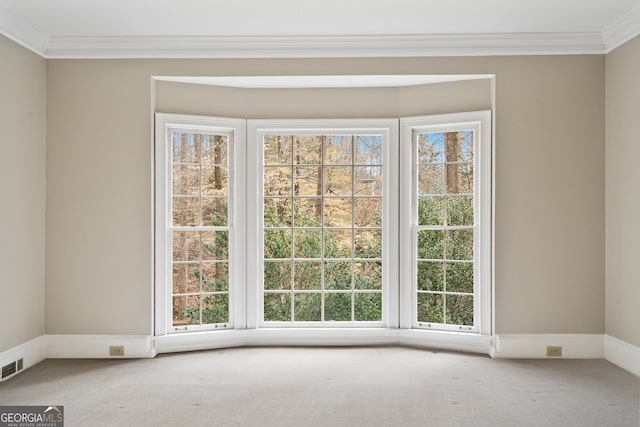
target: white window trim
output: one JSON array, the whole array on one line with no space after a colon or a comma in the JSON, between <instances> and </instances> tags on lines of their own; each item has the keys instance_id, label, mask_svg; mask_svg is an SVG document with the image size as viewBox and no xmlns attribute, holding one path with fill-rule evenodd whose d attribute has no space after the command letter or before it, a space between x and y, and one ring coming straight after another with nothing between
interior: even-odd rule
<instances>
[{"instance_id":1,"label":"white window trim","mask_svg":"<svg viewBox=\"0 0 640 427\"><path fill-rule=\"evenodd\" d=\"M417 329L422 327L416 320L417 299L416 284L416 243L414 239L415 216L417 211L414 205L416 178L415 146L413 136L415 131L438 132L465 129L474 130L476 137L474 143L476 147L474 163L474 177L476 188L474 212L476 232L474 242L474 276L476 284L474 291L474 305L475 325L468 332L483 335L492 335L492 278L491 274L492 234L492 166L491 111L478 111L474 112L400 118L401 135L400 158L401 156L400 197L401 246L400 251L400 283L405 284L401 288L401 328ZM436 325L432 330L449 331L465 330L450 325Z\"/></svg>"},{"instance_id":2,"label":"white window trim","mask_svg":"<svg viewBox=\"0 0 640 427\"><path fill-rule=\"evenodd\" d=\"M386 242L399 242L397 247L389 249L391 256L384 259L395 262L395 279L386 279L390 286L387 304L396 314L389 312L386 327L370 328L258 328L257 313L258 270L253 262L245 266L246 259L259 259L258 246L246 236L257 236L262 219L257 215L246 216L245 212L254 212L263 203L257 196L262 173L254 167L261 157L254 148L247 149L247 131L250 136L267 121L218 118L156 113L155 135L155 246L154 269L156 276L154 313L155 325L154 349L159 353L255 345L358 345L395 344L473 352L492 355L494 351L492 308L492 254L493 246L492 213L492 147L490 111L405 118L399 120L399 131L392 132L390 137L395 137L399 148L390 152L388 164L394 164L396 169L387 174L384 191L395 195L396 199L386 205L399 207L387 214L385 233L396 233L397 239L384 238ZM425 118L439 124L458 119L463 122L471 121L481 115L481 135L484 149L479 164L484 165L481 202L483 237L481 251L483 268L480 331L476 333L427 330L412 328L413 309L411 302L412 287L398 284L412 281L411 262L411 172L406 170L411 163L411 146L413 127L425 126ZM167 261L170 255L165 234L168 217L166 185L168 178L166 168L166 128L172 124L183 128L186 122L197 126L217 126L233 130L235 139L234 200L235 247L230 255L235 260L233 294L233 329L176 334L169 334L171 319L169 312L171 300L167 298L167 279L171 277ZM279 120L279 128L296 125L316 126L323 121L311 120ZM354 120L368 128L381 121L376 119ZM389 266L385 266L385 274L392 275ZM326 123L348 122L344 120L330 120Z\"/></svg>"},{"instance_id":3,"label":"white window trim","mask_svg":"<svg viewBox=\"0 0 640 427\"><path fill-rule=\"evenodd\" d=\"M245 246L245 161L245 141L246 131L245 120L171 114L156 113L155 118L155 255L155 335L159 336L181 331L190 332L204 331L216 328L220 325L196 325L185 328L173 328L171 324L172 288L171 281L172 271L170 238L171 212L171 190L170 151L172 147L169 140L173 129L208 132L222 132L232 136L229 153L229 169L231 186L229 190L229 208L230 212L229 225L230 244L229 253L229 322L223 326L230 329L245 327L245 295L244 291L245 275L244 260Z\"/></svg>"},{"instance_id":4,"label":"white window trim","mask_svg":"<svg viewBox=\"0 0 640 427\"><path fill-rule=\"evenodd\" d=\"M249 240L255 244L248 245L247 259L257 261L247 264L247 328L267 328L271 327L286 328L398 328L398 308L397 238L398 212L398 151L399 119L341 119L339 120L247 120L248 144L247 208L253 220L247 222L247 235ZM325 135L351 133L381 133L386 142L383 146L383 263L383 318L381 322L331 322L331 324L316 322L264 322L262 314L263 248L258 242L262 242L263 195L262 180L263 158L263 148L262 139L265 134L276 132L283 134L321 134Z\"/></svg>"}]
</instances>

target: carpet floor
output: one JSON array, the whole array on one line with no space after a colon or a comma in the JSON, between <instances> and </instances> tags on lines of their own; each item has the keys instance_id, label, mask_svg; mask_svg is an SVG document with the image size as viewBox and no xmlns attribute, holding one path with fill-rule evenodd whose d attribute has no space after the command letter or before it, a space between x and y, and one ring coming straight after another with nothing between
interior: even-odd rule
<instances>
[{"instance_id":1,"label":"carpet floor","mask_svg":"<svg viewBox=\"0 0 640 427\"><path fill-rule=\"evenodd\" d=\"M241 348L161 355L153 359L125 360L47 360L9 380L0 384L0 405L64 405L65 427L114 426L423 426L595 426L599 427L640 426L640 379L604 360L516 360L494 359L484 356L395 347L309 348Z\"/></svg>"}]
</instances>

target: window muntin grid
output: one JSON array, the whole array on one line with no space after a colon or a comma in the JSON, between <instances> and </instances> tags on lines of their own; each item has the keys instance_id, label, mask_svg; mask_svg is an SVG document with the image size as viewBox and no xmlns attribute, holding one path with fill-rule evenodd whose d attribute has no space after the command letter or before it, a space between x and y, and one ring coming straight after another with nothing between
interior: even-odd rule
<instances>
[{"instance_id":1,"label":"window muntin grid","mask_svg":"<svg viewBox=\"0 0 640 427\"><path fill-rule=\"evenodd\" d=\"M416 245L416 311L417 326L431 328L454 327L471 330L475 325L475 266L474 245L476 229L475 222L475 163L474 148L475 131L462 129L443 132L414 132L417 172L414 199L414 206L417 211L414 241Z\"/></svg>"},{"instance_id":2,"label":"window muntin grid","mask_svg":"<svg viewBox=\"0 0 640 427\"><path fill-rule=\"evenodd\" d=\"M337 322L382 322L382 180L383 136L378 134L308 135L267 133L262 139L263 149L263 201L264 205L263 254L263 321L268 322L312 322L326 325Z\"/></svg>"},{"instance_id":3,"label":"window muntin grid","mask_svg":"<svg viewBox=\"0 0 640 427\"><path fill-rule=\"evenodd\" d=\"M225 326L229 323L230 245L231 238L229 196L231 187L229 157L231 139L229 134L175 129L170 132L170 184L171 224L169 228L171 259L171 325L174 330L187 330L192 327L204 325Z\"/></svg>"}]
</instances>

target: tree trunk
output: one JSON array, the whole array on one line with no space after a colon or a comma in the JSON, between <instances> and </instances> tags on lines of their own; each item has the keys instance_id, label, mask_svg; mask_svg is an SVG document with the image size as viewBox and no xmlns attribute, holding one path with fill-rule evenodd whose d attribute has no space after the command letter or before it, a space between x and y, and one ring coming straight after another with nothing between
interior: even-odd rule
<instances>
[{"instance_id":1,"label":"tree trunk","mask_svg":"<svg viewBox=\"0 0 640 427\"><path fill-rule=\"evenodd\" d=\"M222 144L220 143L223 138L222 136L214 136L214 162L216 165L214 168L214 187L217 191L223 188L223 182L222 171L219 165L222 164Z\"/></svg>"},{"instance_id":2,"label":"tree trunk","mask_svg":"<svg viewBox=\"0 0 640 427\"><path fill-rule=\"evenodd\" d=\"M295 137L295 165L299 165L301 160L300 156L301 146L301 142L299 137ZM299 168L295 168L295 172L294 195L298 197L300 190L299 184L300 174L300 170Z\"/></svg>"},{"instance_id":3,"label":"tree trunk","mask_svg":"<svg viewBox=\"0 0 640 427\"><path fill-rule=\"evenodd\" d=\"M322 136L320 145L319 150L319 159L320 166L318 166L317 175L316 196L318 196L315 202L315 210L316 218L320 218L322 223L322 199L323 189L322 185L323 179L322 154L322 151L325 144L325 138L326 137Z\"/></svg>"},{"instance_id":4,"label":"tree trunk","mask_svg":"<svg viewBox=\"0 0 640 427\"><path fill-rule=\"evenodd\" d=\"M458 173L458 164L450 164L450 162L456 162L460 160L460 144L458 132L447 132L445 137L446 151L446 186L447 192L455 194L460 192L460 185Z\"/></svg>"}]
</instances>

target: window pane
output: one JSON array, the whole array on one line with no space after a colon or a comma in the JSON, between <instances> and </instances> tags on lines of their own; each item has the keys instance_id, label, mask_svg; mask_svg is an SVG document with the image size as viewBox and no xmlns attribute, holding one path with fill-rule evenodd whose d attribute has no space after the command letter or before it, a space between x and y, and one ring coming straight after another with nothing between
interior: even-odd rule
<instances>
[{"instance_id":1,"label":"window pane","mask_svg":"<svg viewBox=\"0 0 640 427\"><path fill-rule=\"evenodd\" d=\"M294 320L299 321L321 321L321 293L295 293L294 298L295 316Z\"/></svg>"},{"instance_id":2,"label":"window pane","mask_svg":"<svg viewBox=\"0 0 640 427\"><path fill-rule=\"evenodd\" d=\"M351 303L352 293L328 293L324 294L325 302L325 306L324 311L325 321L352 321L352 307Z\"/></svg>"},{"instance_id":3,"label":"window pane","mask_svg":"<svg viewBox=\"0 0 640 427\"><path fill-rule=\"evenodd\" d=\"M446 164L446 171L447 193L452 194L457 194L461 193L466 194L472 194L474 190L473 177L473 165L470 163L465 163L461 164Z\"/></svg>"},{"instance_id":4,"label":"window pane","mask_svg":"<svg viewBox=\"0 0 640 427\"><path fill-rule=\"evenodd\" d=\"M474 267L473 263L446 263L446 270L447 292L456 292L473 293L474 289Z\"/></svg>"},{"instance_id":5,"label":"window pane","mask_svg":"<svg viewBox=\"0 0 640 427\"><path fill-rule=\"evenodd\" d=\"M224 135L204 135L201 145L201 164L212 164L224 166L228 166L228 137Z\"/></svg>"},{"instance_id":6,"label":"window pane","mask_svg":"<svg viewBox=\"0 0 640 427\"><path fill-rule=\"evenodd\" d=\"M457 131L455 132L448 132L444 134L446 146L446 162L465 162L472 161L473 157L473 131Z\"/></svg>"},{"instance_id":7,"label":"window pane","mask_svg":"<svg viewBox=\"0 0 640 427\"><path fill-rule=\"evenodd\" d=\"M444 259L444 230L421 230L418 233L417 245L418 243L418 259Z\"/></svg>"},{"instance_id":8,"label":"window pane","mask_svg":"<svg viewBox=\"0 0 640 427\"><path fill-rule=\"evenodd\" d=\"M316 198L314 199L294 199L294 227L321 227L322 209L322 198Z\"/></svg>"},{"instance_id":9,"label":"window pane","mask_svg":"<svg viewBox=\"0 0 640 427\"><path fill-rule=\"evenodd\" d=\"M473 260L473 229L464 229L462 230L448 230L446 233L446 245L447 259L456 260Z\"/></svg>"},{"instance_id":10,"label":"window pane","mask_svg":"<svg viewBox=\"0 0 640 427\"><path fill-rule=\"evenodd\" d=\"M325 195L330 196L347 196L352 194L352 174L353 168L340 166L333 167L325 167L323 170L324 185L325 191Z\"/></svg>"},{"instance_id":11,"label":"window pane","mask_svg":"<svg viewBox=\"0 0 640 427\"><path fill-rule=\"evenodd\" d=\"M296 164L320 164L322 157L322 136L294 136L294 157L293 162Z\"/></svg>"},{"instance_id":12,"label":"window pane","mask_svg":"<svg viewBox=\"0 0 640 427\"><path fill-rule=\"evenodd\" d=\"M174 296L173 299L172 314L173 326L177 327L196 324L200 324L200 296L196 295L190 296Z\"/></svg>"},{"instance_id":13,"label":"window pane","mask_svg":"<svg viewBox=\"0 0 640 427\"><path fill-rule=\"evenodd\" d=\"M324 164L330 165L333 164L352 164L352 136L346 135L341 135L339 136L325 136L324 155Z\"/></svg>"},{"instance_id":14,"label":"window pane","mask_svg":"<svg viewBox=\"0 0 640 427\"><path fill-rule=\"evenodd\" d=\"M354 242L355 258L382 258L382 231L366 230L356 230L354 233Z\"/></svg>"},{"instance_id":15,"label":"window pane","mask_svg":"<svg viewBox=\"0 0 640 427\"><path fill-rule=\"evenodd\" d=\"M352 230L336 230L324 229L324 258L351 258L352 254Z\"/></svg>"},{"instance_id":16,"label":"window pane","mask_svg":"<svg viewBox=\"0 0 640 427\"><path fill-rule=\"evenodd\" d=\"M352 202L351 198L324 198L324 218L325 226L330 227L352 227Z\"/></svg>"},{"instance_id":17,"label":"window pane","mask_svg":"<svg viewBox=\"0 0 640 427\"><path fill-rule=\"evenodd\" d=\"M473 318L473 296L465 295L446 295L446 323L450 324L459 325L473 326L474 323Z\"/></svg>"},{"instance_id":18,"label":"window pane","mask_svg":"<svg viewBox=\"0 0 640 427\"><path fill-rule=\"evenodd\" d=\"M228 202L226 198L202 198L202 226L228 226Z\"/></svg>"},{"instance_id":19,"label":"window pane","mask_svg":"<svg viewBox=\"0 0 640 427\"><path fill-rule=\"evenodd\" d=\"M269 198L264 200L264 227L289 227L292 223L292 199L288 198Z\"/></svg>"},{"instance_id":20,"label":"window pane","mask_svg":"<svg viewBox=\"0 0 640 427\"><path fill-rule=\"evenodd\" d=\"M201 166L202 176L202 195L219 196L228 196L228 176L229 172L227 167L219 166Z\"/></svg>"},{"instance_id":21,"label":"window pane","mask_svg":"<svg viewBox=\"0 0 640 427\"><path fill-rule=\"evenodd\" d=\"M321 258L321 230L295 230L294 232L295 247L294 256L296 258Z\"/></svg>"},{"instance_id":22,"label":"window pane","mask_svg":"<svg viewBox=\"0 0 640 427\"><path fill-rule=\"evenodd\" d=\"M377 292L375 293L354 293L355 319L357 321L382 321L382 294Z\"/></svg>"},{"instance_id":23,"label":"window pane","mask_svg":"<svg viewBox=\"0 0 640 427\"><path fill-rule=\"evenodd\" d=\"M332 290L347 290L351 289L351 262L325 262L324 274L325 273L324 279L325 289Z\"/></svg>"},{"instance_id":24,"label":"window pane","mask_svg":"<svg viewBox=\"0 0 640 427\"><path fill-rule=\"evenodd\" d=\"M445 192L444 179L445 165L438 164L434 165L426 165L420 164L418 167L418 195L423 195L442 194Z\"/></svg>"},{"instance_id":25,"label":"window pane","mask_svg":"<svg viewBox=\"0 0 640 427\"><path fill-rule=\"evenodd\" d=\"M462 131L459 157L460 161L465 162L472 162L474 159L474 131Z\"/></svg>"},{"instance_id":26,"label":"window pane","mask_svg":"<svg viewBox=\"0 0 640 427\"><path fill-rule=\"evenodd\" d=\"M298 167L300 166L294 168L294 190L293 194L296 196L322 196L322 167Z\"/></svg>"},{"instance_id":27,"label":"window pane","mask_svg":"<svg viewBox=\"0 0 640 427\"><path fill-rule=\"evenodd\" d=\"M444 133L426 133L418 135L418 159L419 163L442 163L445 161L444 154Z\"/></svg>"},{"instance_id":28,"label":"window pane","mask_svg":"<svg viewBox=\"0 0 640 427\"><path fill-rule=\"evenodd\" d=\"M354 167L354 195L361 196L378 196L382 195L382 167L374 166L369 166L365 167Z\"/></svg>"},{"instance_id":29,"label":"window pane","mask_svg":"<svg viewBox=\"0 0 640 427\"><path fill-rule=\"evenodd\" d=\"M354 288L360 290L382 290L382 262L356 262L354 268Z\"/></svg>"},{"instance_id":30,"label":"window pane","mask_svg":"<svg viewBox=\"0 0 640 427\"><path fill-rule=\"evenodd\" d=\"M427 196L425 197L418 197L418 225L444 225L444 220L445 198L440 196Z\"/></svg>"},{"instance_id":31,"label":"window pane","mask_svg":"<svg viewBox=\"0 0 640 427\"><path fill-rule=\"evenodd\" d=\"M291 196L292 174L292 167L264 167L264 196Z\"/></svg>"},{"instance_id":32,"label":"window pane","mask_svg":"<svg viewBox=\"0 0 640 427\"><path fill-rule=\"evenodd\" d=\"M294 286L295 290L320 290L322 286L322 267L320 262L296 262L294 265Z\"/></svg>"},{"instance_id":33,"label":"window pane","mask_svg":"<svg viewBox=\"0 0 640 427\"><path fill-rule=\"evenodd\" d=\"M174 165L173 168L172 181L173 195L189 195L198 196L200 193L200 166L187 165L181 164L183 165Z\"/></svg>"},{"instance_id":34,"label":"window pane","mask_svg":"<svg viewBox=\"0 0 640 427\"><path fill-rule=\"evenodd\" d=\"M292 136L268 135L264 137L264 163L268 165L282 165L291 164L292 160Z\"/></svg>"},{"instance_id":35,"label":"window pane","mask_svg":"<svg viewBox=\"0 0 640 427\"><path fill-rule=\"evenodd\" d=\"M264 262L264 290L292 290L291 273L291 263L287 262Z\"/></svg>"},{"instance_id":36,"label":"window pane","mask_svg":"<svg viewBox=\"0 0 640 427\"><path fill-rule=\"evenodd\" d=\"M200 264L174 264L173 267L172 283L173 293L176 294L199 293L200 289Z\"/></svg>"},{"instance_id":37,"label":"window pane","mask_svg":"<svg viewBox=\"0 0 640 427\"><path fill-rule=\"evenodd\" d=\"M435 323L443 323L443 317L444 309L443 296L442 294L422 293L418 293L417 298L417 318L418 322Z\"/></svg>"},{"instance_id":38,"label":"window pane","mask_svg":"<svg viewBox=\"0 0 640 427\"><path fill-rule=\"evenodd\" d=\"M449 196L446 198L447 204L447 225L465 225L474 226L474 209L473 196Z\"/></svg>"},{"instance_id":39,"label":"window pane","mask_svg":"<svg viewBox=\"0 0 640 427\"><path fill-rule=\"evenodd\" d=\"M202 288L203 292L229 291L229 264L226 262L217 262L215 263L204 263L201 265L202 283Z\"/></svg>"},{"instance_id":40,"label":"window pane","mask_svg":"<svg viewBox=\"0 0 640 427\"><path fill-rule=\"evenodd\" d=\"M354 137L354 164L375 165L381 165L382 163L383 152L382 135L360 135Z\"/></svg>"},{"instance_id":41,"label":"window pane","mask_svg":"<svg viewBox=\"0 0 640 427\"><path fill-rule=\"evenodd\" d=\"M192 133L184 132L173 132L172 139L173 163L198 163L200 160L200 141L202 140Z\"/></svg>"},{"instance_id":42,"label":"window pane","mask_svg":"<svg viewBox=\"0 0 640 427\"><path fill-rule=\"evenodd\" d=\"M418 290L439 291L444 291L444 272L443 263L439 262L427 262L419 261L417 265L417 286Z\"/></svg>"},{"instance_id":43,"label":"window pane","mask_svg":"<svg viewBox=\"0 0 640 427\"><path fill-rule=\"evenodd\" d=\"M197 197L173 197L172 202L172 210L173 226L194 226L198 225L199 221L200 199Z\"/></svg>"},{"instance_id":44,"label":"window pane","mask_svg":"<svg viewBox=\"0 0 640 427\"><path fill-rule=\"evenodd\" d=\"M200 232L172 232L173 240L173 245L172 252L174 261L200 260Z\"/></svg>"},{"instance_id":45,"label":"window pane","mask_svg":"<svg viewBox=\"0 0 640 427\"><path fill-rule=\"evenodd\" d=\"M354 200L354 223L355 227L382 227L382 198L358 198Z\"/></svg>"},{"instance_id":46,"label":"window pane","mask_svg":"<svg viewBox=\"0 0 640 427\"><path fill-rule=\"evenodd\" d=\"M264 230L264 254L265 258L292 258L292 238L290 230Z\"/></svg>"},{"instance_id":47,"label":"window pane","mask_svg":"<svg viewBox=\"0 0 640 427\"><path fill-rule=\"evenodd\" d=\"M228 259L228 255L229 233L226 231L207 231L201 232L202 246L202 260L224 260Z\"/></svg>"},{"instance_id":48,"label":"window pane","mask_svg":"<svg viewBox=\"0 0 640 427\"><path fill-rule=\"evenodd\" d=\"M288 293L264 293L264 321L291 321L291 295Z\"/></svg>"},{"instance_id":49,"label":"window pane","mask_svg":"<svg viewBox=\"0 0 640 427\"><path fill-rule=\"evenodd\" d=\"M210 295L204 296L203 301L202 320L203 324L226 323L228 322L229 310L229 298L228 294L217 294L215 295Z\"/></svg>"}]
</instances>

